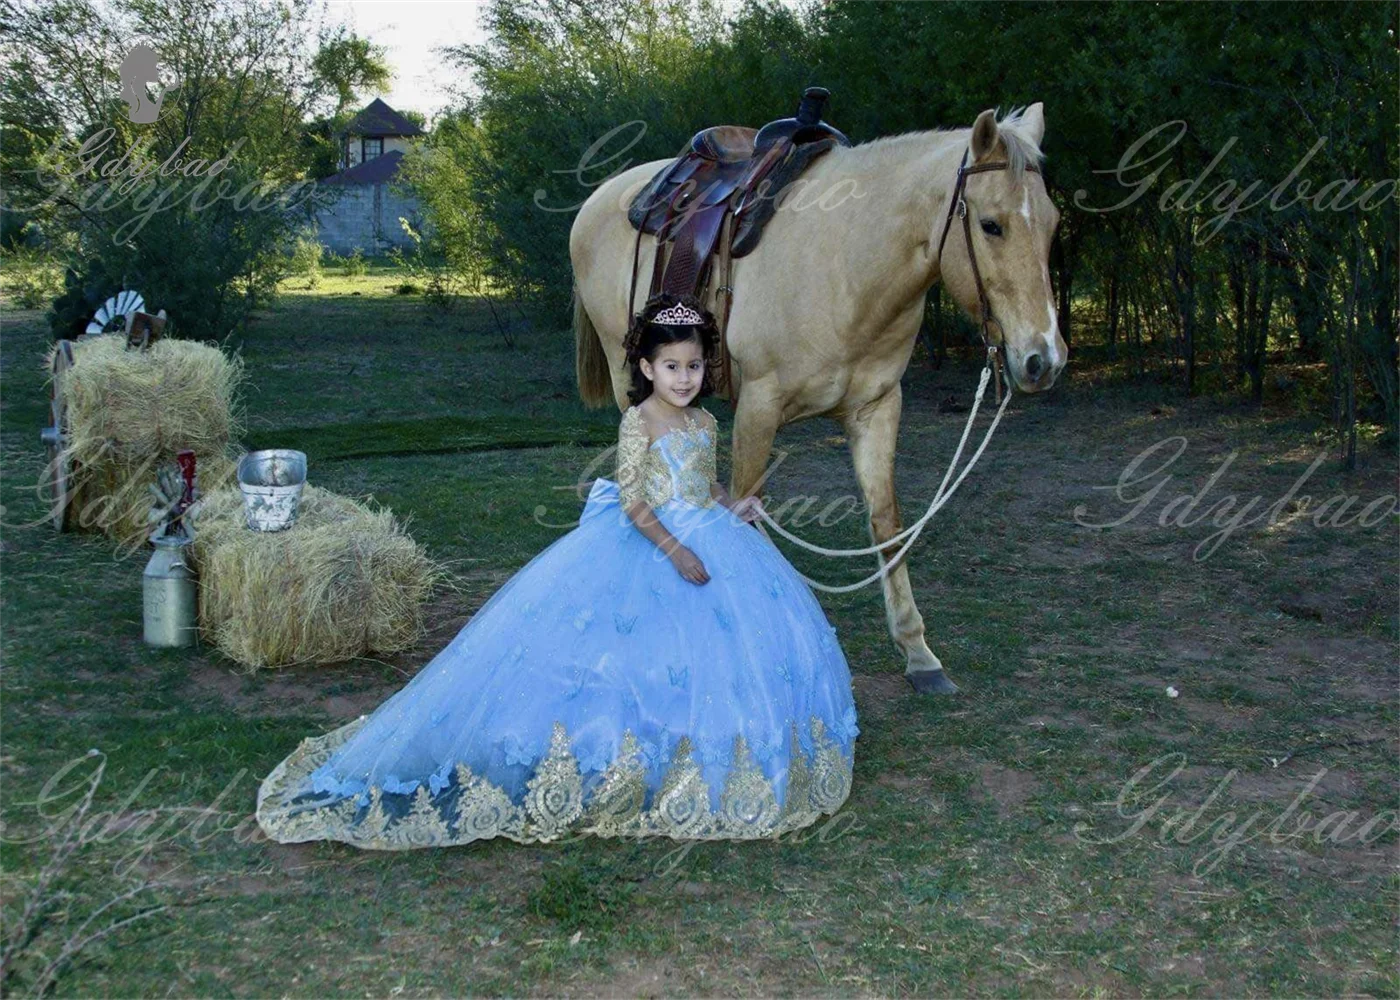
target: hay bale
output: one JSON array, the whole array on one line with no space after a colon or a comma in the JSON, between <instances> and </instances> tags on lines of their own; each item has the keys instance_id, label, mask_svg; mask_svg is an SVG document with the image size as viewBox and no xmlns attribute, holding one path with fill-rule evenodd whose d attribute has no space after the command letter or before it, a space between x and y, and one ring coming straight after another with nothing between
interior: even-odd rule
<instances>
[{"instance_id":1,"label":"hay bale","mask_svg":"<svg viewBox=\"0 0 1400 1000\"><path fill-rule=\"evenodd\" d=\"M172 339L158 340L147 351L127 350L123 335L86 336L73 342L74 364L56 377L66 405L69 435L67 450L73 471L70 483L72 523L79 530L98 530L133 550L146 544L151 499L147 486L155 482L157 470L183 450L195 451L202 494L236 482L236 464L243 451L235 443L242 430L234 411L235 396L244 374L243 360L205 343ZM46 371L51 370L55 345L45 357Z\"/></svg>"},{"instance_id":2,"label":"hay bale","mask_svg":"<svg viewBox=\"0 0 1400 1000\"><path fill-rule=\"evenodd\" d=\"M308 484L304 488L293 527L279 532L258 532L246 527L243 498L236 487L207 494L196 520L193 557L199 572L199 611L201 635L233 659L253 669L304 663L332 663L374 653L389 654L409 648L424 634L423 605L431 590L448 576L405 531L388 508L375 510L360 502Z\"/></svg>"}]
</instances>

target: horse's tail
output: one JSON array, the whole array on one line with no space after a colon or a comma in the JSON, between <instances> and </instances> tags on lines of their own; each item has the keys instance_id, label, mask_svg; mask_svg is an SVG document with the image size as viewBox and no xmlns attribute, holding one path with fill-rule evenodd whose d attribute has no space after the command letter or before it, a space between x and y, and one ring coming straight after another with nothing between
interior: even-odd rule
<instances>
[{"instance_id":1,"label":"horse's tail","mask_svg":"<svg viewBox=\"0 0 1400 1000\"><path fill-rule=\"evenodd\" d=\"M574 319L573 324L576 341L576 375L580 397L586 406L597 407L615 402L609 365L598 333L584 305L576 285L573 292L574 302Z\"/></svg>"}]
</instances>

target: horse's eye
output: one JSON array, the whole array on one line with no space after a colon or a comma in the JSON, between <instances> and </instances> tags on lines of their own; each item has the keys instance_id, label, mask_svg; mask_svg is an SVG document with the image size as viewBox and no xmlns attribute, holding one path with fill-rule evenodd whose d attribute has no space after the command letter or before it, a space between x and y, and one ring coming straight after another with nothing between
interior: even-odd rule
<instances>
[{"instance_id":1,"label":"horse's eye","mask_svg":"<svg viewBox=\"0 0 1400 1000\"><path fill-rule=\"evenodd\" d=\"M984 233L990 236L1000 237L1002 233L1000 226L994 221L989 219L981 220L981 227Z\"/></svg>"}]
</instances>

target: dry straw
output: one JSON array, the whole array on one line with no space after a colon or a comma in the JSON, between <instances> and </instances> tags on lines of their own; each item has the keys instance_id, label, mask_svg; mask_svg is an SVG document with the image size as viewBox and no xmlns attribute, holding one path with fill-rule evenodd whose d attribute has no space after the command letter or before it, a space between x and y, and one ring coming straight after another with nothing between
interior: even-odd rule
<instances>
[{"instance_id":1,"label":"dry straw","mask_svg":"<svg viewBox=\"0 0 1400 1000\"><path fill-rule=\"evenodd\" d=\"M200 626L204 637L233 659L253 669L304 663L335 663L359 656L399 652L411 647L424 635L423 605L433 588L449 576L405 531L389 509L375 510L357 500L306 484L293 526L281 532L259 532L246 527L243 496L235 487L207 494L195 524L194 557L200 576Z\"/></svg>"},{"instance_id":2,"label":"dry straw","mask_svg":"<svg viewBox=\"0 0 1400 1000\"><path fill-rule=\"evenodd\" d=\"M233 444L243 431L234 413L234 398L245 373L242 358L204 343L166 338L153 343L147 351L128 350L123 335L86 336L73 342L74 364L55 377L66 404L70 469L70 517L74 528L100 531L132 550L143 547L149 531L150 485L155 482L158 469L186 449L195 451L202 493L236 481L236 462L242 451ZM46 355L46 371L51 371L55 346Z\"/></svg>"}]
</instances>

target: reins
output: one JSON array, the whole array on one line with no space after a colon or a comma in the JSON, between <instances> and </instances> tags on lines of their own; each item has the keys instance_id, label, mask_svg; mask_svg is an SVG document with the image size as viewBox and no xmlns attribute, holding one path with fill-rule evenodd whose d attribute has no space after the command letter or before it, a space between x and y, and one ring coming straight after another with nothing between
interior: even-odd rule
<instances>
[{"instance_id":1,"label":"reins","mask_svg":"<svg viewBox=\"0 0 1400 1000\"><path fill-rule=\"evenodd\" d=\"M990 358L982 370L974 402L957 449L938 491L926 512L910 527L879 544L860 549L830 549L807 542L784 529L761 507L759 512L762 519L780 535L807 550L822 555L834 557L849 557L880 553L881 567L874 574L857 583L840 586L825 585L798 572L811 587L830 593L842 593L861 588L885 575L898 564L929 520L950 499L982 454L1011 397L1010 387L981 443L950 489L944 492L956 464L961 455L984 395L988 380L992 373ZM883 551L908 536L907 540L889 563L884 562Z\"/></svg>"}]
</instances>

